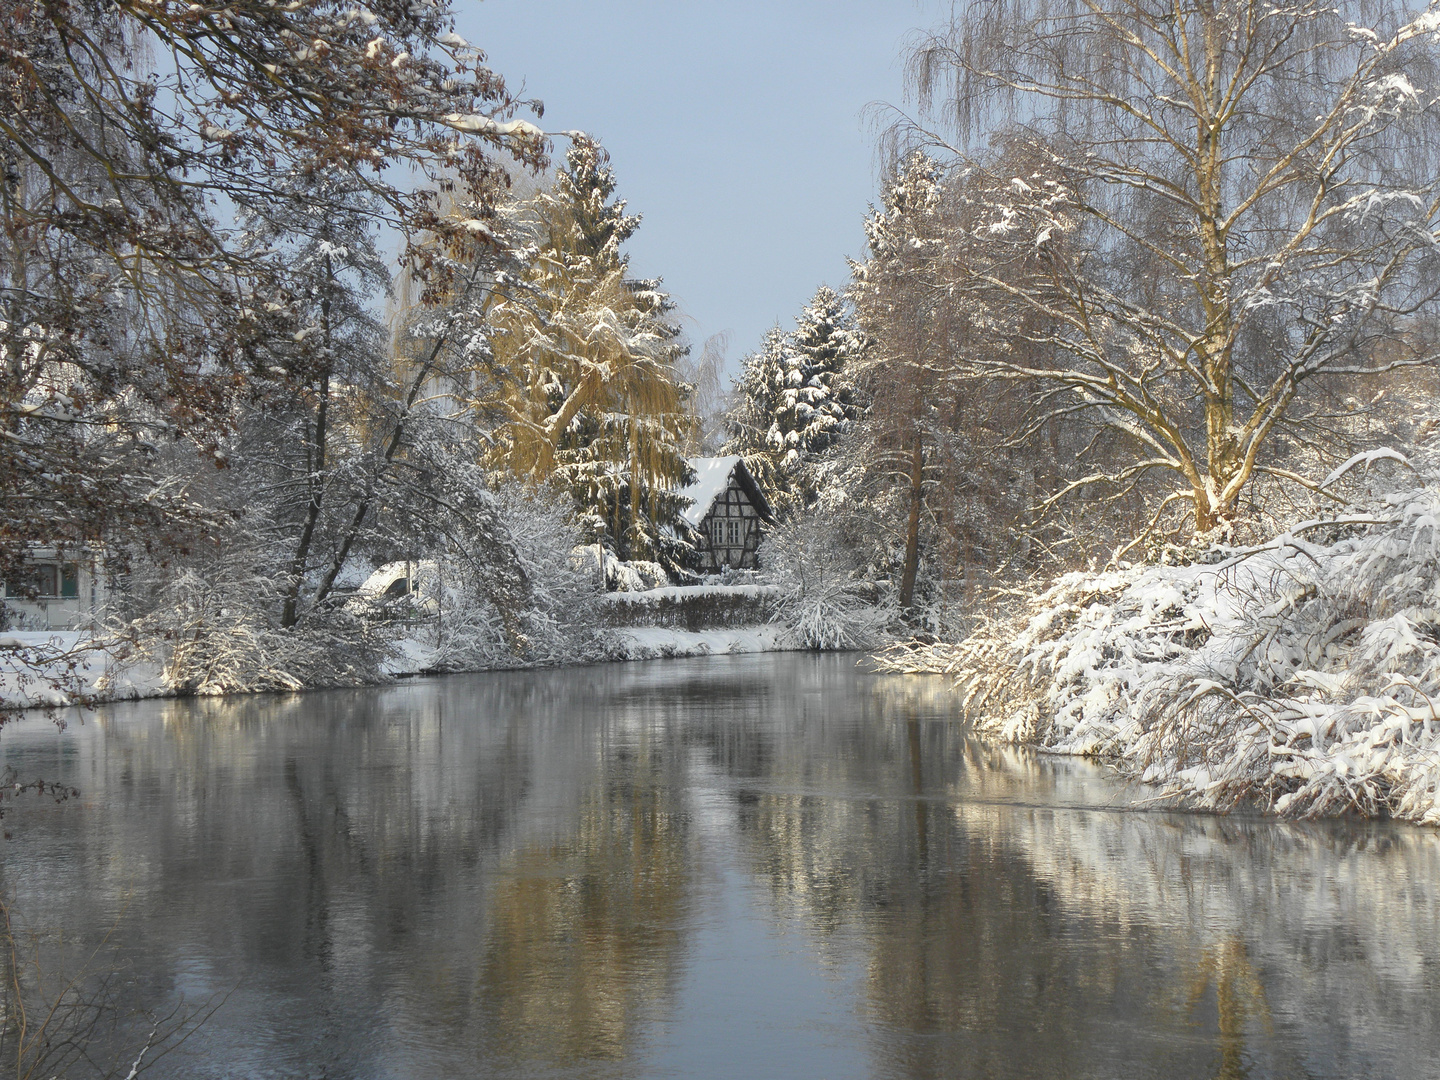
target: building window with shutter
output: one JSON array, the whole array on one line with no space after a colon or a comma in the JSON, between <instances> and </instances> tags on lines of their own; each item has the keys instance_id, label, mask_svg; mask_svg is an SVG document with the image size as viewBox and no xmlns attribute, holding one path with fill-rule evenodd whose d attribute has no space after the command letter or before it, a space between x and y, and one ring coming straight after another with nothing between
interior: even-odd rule
<instances>
[{"instance_id":1,"label":"building window with shutter","mask_svg":"<svg viewBox=\"0 0 1440 1080\"><path fill-rule=\"evenodd\" d=\"M14 578L4 584L4 594L10 598L23 599L75 599L79 597L79 567L76 563L52 564L46 563L26 567Z\"/></svg>"}]
</instances>

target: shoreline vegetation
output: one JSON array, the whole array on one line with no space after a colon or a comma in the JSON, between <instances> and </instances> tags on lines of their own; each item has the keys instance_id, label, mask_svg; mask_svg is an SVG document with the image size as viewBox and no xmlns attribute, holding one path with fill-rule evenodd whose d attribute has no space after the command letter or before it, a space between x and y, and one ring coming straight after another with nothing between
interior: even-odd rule
<instances>
[{"instance_id":1,"label":"shoreline vegetation","mask_svg":"<svg viewBox=\"0 0 1440 1080\"><path fill-rule=\"evenodd\" d=\"M21 6L0 25L0 92L8 137L0 207L0 723L20 712L158 695L195 696L381 684L395 677L775 649L862 650L886 671L939 673L958 682L966 720L989 739L1100 759L1178 805L1310 816L1356 813L1440 826L1440 124L1440 4L1146 4L1070 11L1033 0L971 0L906 46L906 111L880 106L882 176L842 287L820 284L788 328L776 323L734 370L725 333L691 342L680 298L631 267L627 244L640 227L606 148L587 132L542 130L544 103L507 87L446 1L373 0L364 9L240 0Z\"/></svg>"},{"instance_id":2,"label":"shoreline vegetation","mask_svg":"<svg viewBox=\"0 0 1440 1080\"><path fill-rule=\"evenodd\" d=\"M9 714L118 700L376 684L416 675L787 650L860 648L881 672L941 675L954 681L974 731L992 741L1099 760L1152 789L1158 802L1218 812L1245 808L1305 819L1350 813L1440 826L1440 470L1384 454L1387 479L1345 512L1298 523L1266 543L1167 549L1157 562L1067 573L1028 589L1013 589L965 632L948 640L900 640L895 613L865 606L833 576L810 574L805 588L783 573L778 585L761 580L599 594L561 653L526 658L496 654L480 664L452 661L478 652L445 650L437 624L393 625L370 673L309 683L260 671L264 656L250 656L250 684L235 670L180 680L155 649L123 651L117 637L98 648L80 631L0 634L0 706ZM1377 466L1372 454L1356 456L1331 479Z\"/></svg>"},{"instance_id":3,"label":"shoreline vegetation","mask_svg":"<svg viewBox=\"0 0 1440 1080\"><path fill-rule=\"evenodd\" d=\"M50 710L163 697L209 696L376 685L403 678L591 663L791 650L809 648L782 619L775 587L750 583L737 585L702 585L603 594L604 616L593 629L577 634L566 652L528 657L496 654L478 662L454 662L438 625L402 626L373 634L387 640L373 648L376 661L371 669L338 671L335 678L309 681L265 667L264 656L242 657L223 647L212 652L216 667L199 674L159 642L137 642L100 631L17 631L0 633L0 715L8 717L30 709Z\"/></svg>"},{"instance_id":4,"label":"shoreline vegetation","mask_svg":"<svg viewBox=\"0 0 1440 1080\"><path fill-rule=\"evenodd\" d=\"M997 741L1099 759L1177 805L1222 812L1245 806L1286 816L1311 818L1352 813L1440 826L1440 471L1411 469L1410 481L1344 513L1297 524L1266 543L1244 547L1216 545L1167 562L1065 574L1049 584L1012 596L1008 611L982 620L958 643L890 647L880 658L885 671L942 674L955 679L977 732Z\"/></svg>"},{"instance_id":5,"label":"shoreline vegetation","mask_svg":"<svg viewBox=\"0 0 1440 1080\"><path fill-rule=\"evenodd\" d=\"M987 615L977 604L968 634L904 640L893 609L865 605L833 574L748 575L743 582L598 593L558 653L525 657L446 648L437 622L375 628L377 664L366 673L309 682L263 670L263 654L248 657L249 683L239 670L175 674L175 650L142 649L113 636L99 647L81 631L0 634L0 706L6 713L154 697L197 696L386 683L396 678L570 664L792 650L859 649L880 672L940 675L954 681L976 734L998 743L1096 759L1153 790L1155 801L1212 812L1248 808L1290 817L1359 815L1440 826L1440 469L1416 466L1392 452L1382 455L1387 479L1343 513L1302 521L1265 543L1166 549L1155 562L1070 572L1030 588L1009 590ZM1333 475L1375 470L1380 457L1360 454Z\"/></svg>"}]
</instances>

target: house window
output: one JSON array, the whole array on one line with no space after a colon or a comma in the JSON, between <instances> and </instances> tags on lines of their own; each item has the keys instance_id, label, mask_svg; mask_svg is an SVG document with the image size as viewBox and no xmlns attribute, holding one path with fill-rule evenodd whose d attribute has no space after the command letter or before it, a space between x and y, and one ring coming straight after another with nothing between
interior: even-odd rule
<instances>
[{"instance_id":1,"label":"house window","mask_svg":"<svg viewBox=\"0 0 1440 1080\"><path fill-rule=\"evenodd\" d=\"M25 583L32 588L39 597L56 597L59 591L58 587L59 583L58 567L54 565L41 565L32 568L27 575L29 580Z\"/></svg>"},{"instance_id":2,"label":"house window","mask_svg":"<svg viewBox=\"0 0 1440 1080\"><path fill-rule=\"evenodd\" d=\"M59 598L72 599L79 597L79 584L78 565L74 563L58 564L40 564L27 567L4 585L4 594L11 598L26 599L32 598L45 599Z\"/></svg>"}]
</instances>

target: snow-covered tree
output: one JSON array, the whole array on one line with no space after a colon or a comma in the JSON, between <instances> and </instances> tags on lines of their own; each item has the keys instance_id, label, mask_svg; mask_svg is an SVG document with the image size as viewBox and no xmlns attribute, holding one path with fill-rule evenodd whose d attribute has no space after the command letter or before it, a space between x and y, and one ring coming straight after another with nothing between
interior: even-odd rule
<instances>
[{"instance_id":1,"label":"snow-covered tree","mask_svg":"<svg viewBox=\"0 0 1440 1080\"><path fill-rule=\"evenodd\" d=\"M882 203L866 216L867 256L852 265L851 297L868 343L852 371L866 409L824 463L821 487L829 515L856 514L855 534L869 538L877 571L894 581L904 608L917 624L928 623L981 578L1017 561L1033 566L1037 549L1030 507L1055 484L1058 459L1073 449L1050 427L1032 427L1035 398L1024 381L996 379L976 366L994 354L1013 359L1026 348L1022 310L952 286L956 265L969 255L963 242L976 211L968 178L920 152L899 162L883 189Z\"/></svg>"},{"instance_id":2,"label":"snow-covered tree","mask_svg":"<svg viewBox=\"0 0 1440 1080\"><path fill-rule=\"evenodd\" d=\"M560 663L593 660L599 657L599 632L603 622L600 585L587 565L572 555L583 538L573 519L570 493L548 484L526 485L512 479L500 484L492 493L496 517L510 539L529 588L527 605L517 612L504 609L502 595L488 587L473 565L453 551L439 564L445 567L444 580L437 583L439 612L434 628L436 639L435 668L461 670L529 663ZM517 635L524 649L515 649Z\"/></svg>"},{"instance_id":3,"label":"snow-covered tree","mask_svg":"<svg viewBox=\"0 0 1440 1080\"><path fill-rule=\"evenodd\" d=\"M676 492L689 475L682 449L693 425L675 363L685 350L673 316L674 304L657 282L632 278L621 246L640 224L614 196L615 178L605 151L591 140L576 137L554 185L520 207L520 218L531 239L525 261L512 282L497 290L485 317L487 332L486 383L476 404L481 413L495 418L494 445L487 459L495 467L536 482L553 480L571 491L589 530L623 559L652 560L680 573L688 549L681 539L681 502Z\"/></svg>"},{"instance_id":4,"label":"snow-covered tree","mask_svg":"<svg viewBox=\"0 0 1440 1080\"><path fill-rule=\"evenodd\" d=\"M249 250L284 251L284 288L300 330L278 351L291 370L286 393L244 405L234 466L263 470L268 481L264 489L278 543L289 556L289 581L283 584L282 627L293 627L300 618L306 580L351 503L353 493L367 486L363 432L376 416L376 398L389 388L385 334L372 306L390 291L390 272L375 245L374 229L378 208L374 194L352 174L324 168L297 173L284 179L257 204L241 206Z\"/></svg>"},{"instance_id":5,"label":"snow-covered tree","mask_svg":"<svg viewBox=\"0 0 1440 1080\"><path fill-rule=\"evenodd\" d=\"M812 467L816 458L833 448L859 414L853 377L866 344L843 298L827 286L821 286L797 319L796 329L788 334L777 325L767 332L758 351L745 356L727 422L729 437L723 452L741 455L776 510L783 516L814 501L817 492Z\"/></svg>"},{"instance_id":6,"label":"snow-covered tree","mask_svg":"<svg viewBox=\"0 0 1440 1080\"><path fill-rule=\"evenodd\" d=\"M949 24L920 42L911 60L912 85L933 127L904 132L952 154L983 214L971 226L947 286L1025 312L1023 353L979 355L975 366L1004 379L1034 381L1050 405L1036 422L1085 416L1111 429L1131 449L1124 460L1074 480L1128 489L1153 474L1167 486L1154 511L1203 534L1244 517L1243 494L1260 478L1313 487L1338 432L1363 405L1365 382L1394 369L1435 361L1433 318L1440 287L1434 235L1440 224L1434 13L1415 18L1398 3L1159 3L1137 0L1074 9L1031 1L982 0L957 8ZM1309 467L1294 467L1295 446L1307 447Z\"/></svg>"},{"instance_id":7,"label":"snow-covered tree","mask_svg":"<svg viewBox=\"0 0 1440 1080\"><path fill-rule=\"evenodd\" d=\"M922 286L934 261L943 253L942 171L938 163L921 153L907 159L886 185L883 204L865 220L869 258L853 268L853 293L862 324L875 343L857 376L869 399L861 440L857 440L849 484L853 494L869 501L890 537L899 539L899 606L908 614L912 612L921 559L922 531L933 519L926 497L934 488L936 433L944 427L945 383L954 370L953 335L956 311L943 294Z\"/></svg>"},{"instance_id":8,"label":"snow-covered tree","mask_svg":"<svg viewBox=\"0 0 1440 1080\"><path fill-rule=\"evenodd\" d=\"M776 417L783 405L788 373L797 367L790 338L778 324L767 331L759 349L742 358L740 376L735 387L734 404L725 418L729 437L722 449L723 454L742 456L751 474L765 493L774 511L782 517L787 516L800 502L786 469L782 447L770 438Z\"/></svg>"},{"instance_id":9,"label":"snow-covered tree","mask_svg":"<svg viewBox=\"0 0 1440 1080\"><path fill-rule=\"evenodd\" d=\"M853 380L865 348L865 340L843 298L828 286L822 285L797 319L797 327L790 337L791 348L785 358L792 364L784 373L780 400L767 438L784 452L786 466L794 467L836 445L858 413Z\"/></svg>"},{"instance_id":10,"label":"snow-covered tree","mask_svg":"<svg viewBox=\"0 0 1440 1080\"><path fill-rule=\"evenodd\" d=\"M289 201L281 181L312 170L343 173L367 189L388 222L406 234L484 237L506 179L505 162L542 165L546 143L538 128L510 118L519 104L478 53L454 34L448 5L385 0L360 8L330 2L278 5L259 0L220 3L120 2L111 5L17 3L0 20L0 437L0 570L16 565L34 540L73 544L103 538L117 554L130 541L184 547L209 526L183 478L153 472L157 449L180 440L192 448L191 470L212 467L239 400L314 386L307 372L294 387L285 343L308 325L288 294L285 249L245 246L215 208ZM436 213L437 188L457 182L476 194L477 213L451 221ZM429 288L444 285L421 249L407 252Z\"/></svg>"}]
</instances>

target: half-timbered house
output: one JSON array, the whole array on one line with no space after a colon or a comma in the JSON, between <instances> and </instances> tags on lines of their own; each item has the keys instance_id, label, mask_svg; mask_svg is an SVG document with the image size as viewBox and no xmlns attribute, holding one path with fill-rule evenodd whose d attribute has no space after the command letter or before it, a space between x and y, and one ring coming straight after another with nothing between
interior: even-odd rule
<instances>
[{"instance_id":1,"label":"half-timbered house","mask_svg":"<svg viewBox=\"0 0 1440 1080\"><path fill-rule=\"evenodd\" d=\"M702 573L716 573L724 569L756 569L758 548L763 527L774 523L769 503L739 456L691 459L689 463L696 474L696 481L680 493L691 500L690 508L682 513L685 519L697 534Z\"/></svg>"}]
</instances>

